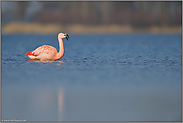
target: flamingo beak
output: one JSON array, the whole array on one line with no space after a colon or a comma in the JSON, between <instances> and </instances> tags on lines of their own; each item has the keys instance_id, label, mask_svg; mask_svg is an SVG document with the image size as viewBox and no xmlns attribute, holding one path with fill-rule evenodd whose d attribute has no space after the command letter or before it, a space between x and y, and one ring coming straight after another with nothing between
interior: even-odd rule
<instances>
[{"instance_id":1,"label":"flamingo beak","mask_svg":"<svg viewBox=\"0 0 183 123\"><path fill-rule=\"evenodd\" d=\"M69 38L70 38L68 34L65 34L66 37L65 37L67 40L67 42Z\"/></svg>"}]
</instances>

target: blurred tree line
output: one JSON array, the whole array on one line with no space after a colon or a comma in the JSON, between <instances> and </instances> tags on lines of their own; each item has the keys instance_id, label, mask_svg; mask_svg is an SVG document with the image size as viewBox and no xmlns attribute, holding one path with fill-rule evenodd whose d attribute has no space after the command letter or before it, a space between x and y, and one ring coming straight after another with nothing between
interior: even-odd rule
<instances>
[{"instance_id":1,"label":"blurred tree line","mask_svg":"<svg viewBox=\"0 0 183 123\"><path fill-rule=\"evenodd\" d=\"M155 2L144 2L132 1L128 2L122 1L116 1L112 2L112 1L107 2L101 1L81 1L77 2L71 1L73 2L55 1L51 2L33 1L25 2L21 1L17 2L9 1L5 2L1 2L2 10L2 23L6 23L14 21L28 22L51 23L58 23L63 25L72 24L95 25L108 25L112 24L123 25L130 25L136 28L140 27L138 28L153 26L181 26L182 22L182 1L167 1L159 2L161 1Z\"/></svg>"}]
</instances>

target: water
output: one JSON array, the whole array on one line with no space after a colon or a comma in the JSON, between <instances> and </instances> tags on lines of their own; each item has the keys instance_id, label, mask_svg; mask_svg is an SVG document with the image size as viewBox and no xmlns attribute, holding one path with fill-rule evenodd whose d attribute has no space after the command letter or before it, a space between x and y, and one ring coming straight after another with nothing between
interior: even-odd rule
<instances>
[{"instance_id":1,"label":"water","mask_svg":"<svg viewBox=\"0 0 183 123\"><path fill-rule=\"evenodd\" d=\"M180 34L170 35L137 34L119 35L71 35L69 41L64 40L65 50L64 56L61 60L65 63L55 62L50 63L36 62L32 62L28 57L24 57L25 53L32 50L41 45L46 44L50 44L58 49L57 35L17 35L2 35L1 48L1 82L1 94L2 106L1 115L2 121L11 121L15 120L20 121L133 121L182 121L181 106L182 54L182 37Z\"/></svg>"}]
</instances>

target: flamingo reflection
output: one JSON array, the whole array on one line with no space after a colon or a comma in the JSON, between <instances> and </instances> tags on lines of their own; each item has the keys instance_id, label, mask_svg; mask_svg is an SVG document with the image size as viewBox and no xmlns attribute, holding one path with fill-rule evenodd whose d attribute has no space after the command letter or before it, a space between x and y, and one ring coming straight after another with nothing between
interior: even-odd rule
<instances>
[{"instance_id":1,"label":"flamingo reflection","mask_svg":"<svg viewBox=\"0 0 183 123\"><path fill-rule=\"evenodd\" d=\"M58 90L58 118L60 122L62 119L63 113L62 115L63 109L63 89L61 86Z\"/></svg>"}]
</instances>

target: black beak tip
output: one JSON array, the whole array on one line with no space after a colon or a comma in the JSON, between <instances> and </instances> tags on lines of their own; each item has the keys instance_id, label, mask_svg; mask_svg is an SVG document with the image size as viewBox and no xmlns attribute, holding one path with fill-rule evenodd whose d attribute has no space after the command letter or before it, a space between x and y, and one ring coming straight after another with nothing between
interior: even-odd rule
<instances>
[{"instance_id":1,"label":"black beak tip","mask_svg":"<svg viewBox=\"0 0 183 123\"><path fill-rule=\"evenodd\" d=\"M68 42L69 37L70 38L68 34L66 34L66 38Z\"/></svg>"}]
</instances>

